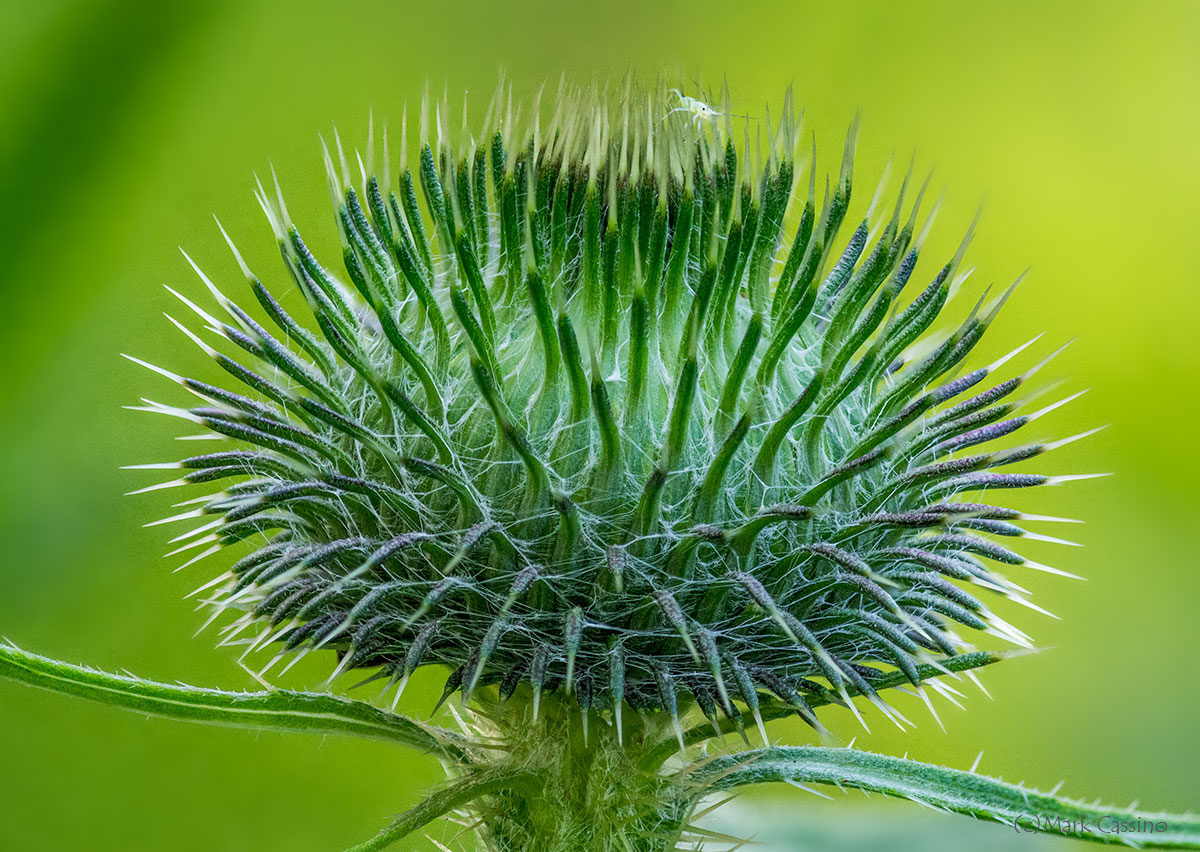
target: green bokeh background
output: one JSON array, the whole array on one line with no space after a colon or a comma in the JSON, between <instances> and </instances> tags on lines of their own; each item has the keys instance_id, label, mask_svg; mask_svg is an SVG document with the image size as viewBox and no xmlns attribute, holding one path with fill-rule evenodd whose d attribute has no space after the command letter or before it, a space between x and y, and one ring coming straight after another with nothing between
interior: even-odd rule
<instances>
[{"instance_id":1,"label":"green bokeh background","mask_svg":"<svg viewBox=\"0 0 1200 852\"><path fill-rule=\"evenodd\" d=\"M199 291L176 247L181 244L219 281L241 281L210 217L217 214L258 269L275 269L275 248L251 194L254 172L276 164L294 216L326 253L335 243L316 137L334 124L361 145L369 109L397 125L404 101L416 102L425 83L489 96L501 66L525 97L566 70L576 79L619 78L627 68L716 82L726 73L740 103L755 107L793 83L828 169L854 111L862 109L858 209L890 154L935 169L934 187L949 187L932 248L948 253L984 198L984 218L968 262L979 267L962 300L1033 267L985 349L996 354L1045 329L1040 354L1077 335L1052 372L1091 392L1032 428L1056 437L1110 422L1113 428L1044 460L1045 473L1115 471L1115 477L1015 496L1019 508L1088 519L1087 526L1053 529L1085 542L1085 550L1030 544L1029 555L1089 577L1084 584L1027 573L1015 577L1063 619L1019 618L1048 651L986 672L994 702L969 689L968 713L944 705L945 734L912 704L900 704L921 726L906 736L877 724L861 746L964 767L983 749L982 771L1047 787L1066 777L1064 792L1178 810L1200 807L1200 726L1196 726L1198 566L1195 432L1200 251L1195 225L1200 186L1200 5L1104 3L715 4L706 0L653 4L339 2L322 8L257 1L206 4L3 0L0 4L0 533L0 633L44 654L204 685L253 686L230 652L190 638L202 619L182 597L213 571L172 573L163 528L139 528L166 508L163 497L120 497L148 480L118 466L179 456L172 424L120 409L144 395L173 399L171 389L118 356L124 350L185 371L200 359L159 314L173 305L162 284ZM377 745L178 726L0 683L0 849L338 850L368 835L442 774L436 763ZM428 707L434 684L427 678L404 701L413 713ZM292 684L316 686L322 665L302 670ZM846 737L856 733L847 717L830 720ZM400 849L434 849L421 837ZM786 807L808 807L795 790Z\"/></svg>"}]
</instances>

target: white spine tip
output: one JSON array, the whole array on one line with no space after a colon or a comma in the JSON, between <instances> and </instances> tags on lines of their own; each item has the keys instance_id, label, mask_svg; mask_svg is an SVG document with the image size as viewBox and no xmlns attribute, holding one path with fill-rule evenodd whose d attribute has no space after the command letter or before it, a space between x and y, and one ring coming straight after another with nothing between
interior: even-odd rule
<instances>
[{"instance_id":1,"label":"white spine tip","mask_svg":"<svg viewBox=\"0 0 1200 852\"><path fill-rule=\"evenodd\" d=\"M1049 476L1044 484L1051 485L1057 485L1070 482L1091 480L1108 477L1114 475L1110 472L1099 473Z\"/></svg>"}]
</instances>

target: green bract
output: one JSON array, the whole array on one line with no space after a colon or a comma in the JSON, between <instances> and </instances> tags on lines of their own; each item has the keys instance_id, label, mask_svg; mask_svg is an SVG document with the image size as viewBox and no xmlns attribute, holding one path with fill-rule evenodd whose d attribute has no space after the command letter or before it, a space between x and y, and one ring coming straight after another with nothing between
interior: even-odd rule
<instances>
[{"instance_id":1,"label":"green bract","mask_svg":"<svg viewBox=\"0 0 1200 852\"><path fill-rule=\"evenodd\" d=\"M237 257L260 311L247 312L202 275L217 306L189 305L221 350L192 337L231 377L222 388L166 373L202 399L190 410L150 404L228 439L228 448L164 466L187 471L171 484L213 484L183 517L201 520L183 547L199 556L237 546L239 560L205 588L225 638L286 655L336 649L337 671L374 668L400 690L418 666L448 666L446 696L494 687L502 701L527 685L535 719L544 693L555 692L621 728L622 706L677 715L693 703L712 719L762 718L764 704L791 709L819 728L815 707L865 695L900 724L877 690L926 680L972 648L957 630L984 631L1025 647L1026 635L988 610L989 594L1029 601L994 565L1045 569L996 541L1030 536L1016 521L1041 519L983 502L978 493L1054 483L1055 477L1001 471L1056 446L1042 443L993 448L1039 414L1017 414L1028 373L963 366L1005 299L983 300L959 324L939 324L968 241L949 260L921 256L931 218L908 175L878 218L883 182L863 221L849 220L855 129L850 130L837 181L819 180L789 101L777 123L757 122L762 144L738 144L745 120L673 91L630 88L613 107L600 94L562 91L548 121L517 116L496 96L478 143L468 134L424 133L416 167L387 151L376 171L374 140L353 165L339 144L325 159L343 251L339 270L311 254L278 189L259 192L287 272L264 283ZM292 316L271 293L297 286L312 316Z\"/></svg>"}]
</instances>

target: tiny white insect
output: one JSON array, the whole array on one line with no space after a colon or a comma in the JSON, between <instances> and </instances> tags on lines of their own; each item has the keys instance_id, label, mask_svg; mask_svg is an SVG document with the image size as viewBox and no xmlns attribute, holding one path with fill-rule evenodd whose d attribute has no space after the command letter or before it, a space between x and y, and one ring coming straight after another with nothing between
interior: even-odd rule
<instances>
[{"instance_id":1,"label":"tiny white insect","mask_svg":"<svg viewBox=\"0 0 1200 852\"><path fill-rule=\"evenodd\" d=\"M687 96L677 89L669 89L674 94L680 99L680 105L669 111L664 118L664 122L672 113L685 112L698 128L702 122L726 114L718 112L701 100Z\"/></svg>"}]
</instances>

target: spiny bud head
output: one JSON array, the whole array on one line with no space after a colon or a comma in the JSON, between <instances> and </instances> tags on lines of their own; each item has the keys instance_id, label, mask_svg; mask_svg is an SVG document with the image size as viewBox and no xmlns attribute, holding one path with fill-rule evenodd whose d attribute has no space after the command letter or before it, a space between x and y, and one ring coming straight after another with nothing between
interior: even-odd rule
<instances>
[{"instance_id":1,"label":"spiny bud head","mask_svg":"<svg viewBox=\"0 0 1200 852\"><path fill-rule=\"evenodd\" d=\"M478 140L444 133L447 105L424 106L419 156L392 158L385 137L381 172L348 157L339 138L324 158L342 251L339 271L310 252L277 187L258 193L283 257L284 275L264 284L233 249L258 307L246 311L200 273L216 303L210 310L184 298L212 338L192 337L230 378L220 387L159 370L202 400L188 409L149 403L227 441L219 450L183 459L175 484L206 483L210 493L177 518L200 520L182 548L195 560L235 547L238 561L202 590L226 641L277 649L273 661L326 647L338 653L336 671L372 667L400 691L417 667L448 666L447 694L496 687L503 699L529 684L534 702L551 690L592 709L679 709L684 701L734 716L776 701L817 725L812 707L864 693L887 711L876 688L926 680L972 648L955 632L962 626L1027 646L1025 635L989 610L977 590L1028 601L995 565L1038 567L995 540L1027 536L1019 512L983 502L976 492L1042 485L1054 478L1001 470L1053 445L987 449L1038 416L1019 413L1018 392L1033 372L1000 379L1003 361L970 371L964 366L1004 298L982 304L946 332L937 323L960 275L961 251L923 273L924 191L905 177L890 212L849 222L855 129L848 136L840 171L818 200L816 163L803 152L790 96L776 122L734 117L728 98L628 86L619 98L563 87L546 124L537 111L513 114L511 92L498 91ZM272 293L295 287L310 313L290 314ZM377 161L373 133L365 163Z\"/></svg>"}]
</instances>

